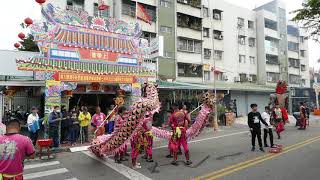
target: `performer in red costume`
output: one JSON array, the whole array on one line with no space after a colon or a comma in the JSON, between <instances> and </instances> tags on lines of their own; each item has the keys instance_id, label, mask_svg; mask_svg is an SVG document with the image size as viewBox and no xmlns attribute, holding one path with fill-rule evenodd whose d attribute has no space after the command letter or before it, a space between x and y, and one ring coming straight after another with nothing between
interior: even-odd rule
<instances>
[{"instance_id":1,"label":"performer in red costume","mask_svg":"<svg viewBox=\"0 0 320 180\"><path fill-rule=\"evenodd\" d=\"M153 138L153 135L151 129L152 131L152 121L150 118L149 120L144 122L143 125L144 132L143 134L144 142L145 158L147 162L153 162L152 155Z\"/></svg>"},{"instance_id":2,"label":"performer in red costume","mask_svg":"<svg viewBox=\"0 0 320 180\"><path fill-rule=\"evenodd\" d=\"M300 126L299 130L304 130L306 129L307 115L306 107L304 106L303 102L300 102L300 109L299 107L300 111Z\"/></svg>"},{"instance_id":3,"label":"performer in red costume","mask_svg":"<svg viewBox=\"0 0 320 180\"><path fill-rule=\"evenodd\" d=\"M142 152L143 148L144 141L143 140L143 135L142 130L139 130L132 140L131 141L131 151L132 165L133 169L137 169L141 168L141 166L139 162L137 162L138 155Z\"/></svg>"},{"instance_id":4,"label":"performer in red costume","mask_svg":"<svg viewBox=\"0 0 320 180\"><path fill-rule=\"evenodd\" d=\"M284 129L285 119L283 117L284 114L279 105L279 103L276 103L275 108L273 110L273 114L272 112L274 123L274 127L275 125L277 136L278 134L278 139L280 139L281 138L280 133L285 130Z\"/></svg>"},{"instance_id":5,"label":"performer in red costume","mask_svg":"<svg viewBox=\"0 0 320 180\"><path fill-rule=\"evenodd\" d=\"M114 118L115 122L114 127L115 127L115 131L119 131L117 130L122 126L125 121L122 117L126 110L126 108L122 106L122 107L119 108L117 113ZM121 163L121 161L125 161L127 160L124 156L127 150L127 146L125 146L125 148L121 151L118 153L116 153L114 158L116 163Z\"/></svg>"},{"instance_id":6,"label":"performer in red costume","mask_svg":"<svg viewBox=\"0 0 320 180\"><path fill-rule=\"evenodd\" d=\"M173 109L174 111L169 120L169 125L170 123L172 130L173 128L173 133L170 142L169 141L170 152L173 152L173 157L174 159L172 163L173 165L177 165L177 157L179 149L180 145L181 146L183 147L186 159L186 164L189 165L193 163L190 161L189 150L187 142L186 131L188 127L188 123L189 121L186 114L178 108L177 104L173 104Z\"/></svg>"}]
</instances>

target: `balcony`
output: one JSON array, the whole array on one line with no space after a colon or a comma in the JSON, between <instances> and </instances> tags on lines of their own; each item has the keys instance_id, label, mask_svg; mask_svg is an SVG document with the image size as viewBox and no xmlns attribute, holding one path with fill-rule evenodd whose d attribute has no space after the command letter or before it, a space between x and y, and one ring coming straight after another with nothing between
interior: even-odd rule
<instances>
[{"instance_id":1,"label":"balcony","mask_svg":"<svg viewBox=\"0 0 320 180\"><path fill-rule=\"evenodd\" d=\"M189 5L189 6L197 8L201 8L201 0L178 0L176 1L180 4Z\"/></svg>"},{"instance_id":2,"label":"balcony","mask_svg":"<svg viewBox=\"0 0 320 180\"><path fill-rule=\"evenodd\" d=\"M275 65L280 65L280 63L278 57L278 56L267 54L266 55L266 64Z\"/></svg>"},{"instance_id":3,"label":"balcony","mask_svg":"<svg viewBox=\"0 0 320 180\"><path fill-rule=\"evenodd\" d=\"M198 31L202 31L202 20L203 19L192 16L180 13L177 13L177 23L179 27L188 28Z\"/></svg>"}]
</instances>

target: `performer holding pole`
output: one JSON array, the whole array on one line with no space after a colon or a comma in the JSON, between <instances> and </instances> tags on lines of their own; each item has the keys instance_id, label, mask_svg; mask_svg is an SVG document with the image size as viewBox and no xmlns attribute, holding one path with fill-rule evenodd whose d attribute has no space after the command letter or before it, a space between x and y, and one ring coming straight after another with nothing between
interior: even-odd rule
<instances>
[{"instance_id":1,"label":"performer holding pole","mask_svg":"<svg viewBox=\"0 0 320 180\"><path fill-rule=\"evenodd\" d=\"M125 121L122 116L123 116L126 110L127 109L123 106L119 108L117 113L114 118L115 122L114 127L116 129L113 129L117 132L121 127ZM114 158L116 163L121 163L121 161L125 161L127 160L124 156L127 150L127 146L125 146L125 148L123 150L118 153L116 153Z\"/></svg>"},{"instance_id":2,"label":"performer holding pole","mask_svg":"<svg viewBox=\"0 0 320 180\"><path fill-rule=\"evenodd\" d=\"M281 135L280 134L283 130L284 132L284 121L282 111L278 102L275 105L275 107L273 111L273 117L275 122L276 132L278 136L278 139L281 139Z\"/></svg>"},{"instance_id":3,"label":"performer holding pole","mask_svg":"<svg viewBox=\"0 0 320 180\"><path fill-rule=\"evenodd\" d=\"M143 132L144 142L144 148L146 156L145 157L147 162L153 162L152 155L153 138L152 129L152 117L149 117L149 120L145 121L143 124L144 134Z\"/></svg>"},{"instance_id":4,"label":"performer holding pole","mask_svg":"<svg viewBox=\"0 0 320 180\"><path fill-rule=\"evenodd\" d=\"M172 138L171 139L169 143L170 151L171 152L173 152L173 157L174 159L171 164L176 165L177 165L177 157L180 145L184 148L184 151L186 159L186 164L191 166L192 162L190 160L189 150L187 142L186 131L188 127L188 121L187 116L183 111L179 110L178 106L177 104L173 104L173 109L174 111L170 118L169 122L173 130Z\"/></svg>"}]
</instances>

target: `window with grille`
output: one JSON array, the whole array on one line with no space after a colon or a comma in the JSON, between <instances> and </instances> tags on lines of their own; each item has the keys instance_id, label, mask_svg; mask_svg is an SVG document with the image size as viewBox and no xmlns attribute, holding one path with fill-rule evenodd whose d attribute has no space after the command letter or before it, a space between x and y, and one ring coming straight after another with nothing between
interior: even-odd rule
<instances>
[{"instance_id":1,"label":"window with grille","mask_svg":"<svg viewBox=\"0 0 320 180\"><path fill-rule=\"evenodd\" d=\"M254 29L254 21L252 21L248 20L248 28L250 29Z\"/></svg>"},{"instance_id":2,"label":"window with grille","mask_svg":"<svg viewBox=\"0 0 320 180\"><path fill-rule=\"evenodd\" d=\"M208 28L203 28L203 36L205 37L209 37L209 35L210 29Z\"/></svg>"},{"instance_id":3,"label":"window with grille","mask_svg":"<svg viewBox=\"0 0 320 180\"><path fill-rule=\"evenodd\" d=\"M246 56L244 55L239 55L239 63L244 63L242 64L246 63Z\"/></svg>"},{"instance_id":4,"label":"window with grille","mask_svg":"<svg viewBox=\"0 0 320 180\"><path fill-rule=\"evenodd\" d=\"M209 11L207 7L203 7L203 17L207 18L208 16L209 18Z\"/></svg>"},{"instance_id":5,"label":"window with grille","mask_svg":"<svg viewBox=\"0 0 320 180\"><path fill-rule=\"evenodd\" d=\"M171 8L172 4L171 0L160 0L160 6L167 8Z\"/></svg>"},{"instance_id":6,"label":"window with grille","mask_svg":"<svg viewBox=\"0 0 320 180\"><path fill-rule=\"evenodd\" d=\"M211 57L211 49L204 49L204 58L206 59L210 59Z\"/></svg>"},{"instance_id":7,"label":"window with grille","mask_svg":"<svg viewBox=\"0 0 320 180\"><path fill-rule=\"evenodd\" d=\"M197 53L201 54L202 52L202 45L201 41L197 40L187 39L183 38L179 38L178 41L178 50L180 51L184 51Z\"/></svg>"},{"instance_id":8,"label":"window with grille","mask_svg":"<svg viewBox=\"0 0 320 180\"><path fill-rule=\"evenodd\" d=\"M172 33L172 27L165 26L161 26L160 29L161 32L166 33Z\"/></svg>"},{"instance_id":9,"label":"window with grille","mask_svg":"<svg viewBox=\"0 0 320 180\"><path fill-rule=\"evenodd\" d=\"M249 40L249 46L251 47L255 47L255 38L250 37Z\"/></svg>"},{"instance_id":10,"label":"window with grille","mask_svg":"<svg viewBox=\"0 0 320 180\"><path fill-rule=\"evenodd\" d=\"M223 51L218 50L214 50L214 59L217 60L222 60L223 58Z\"/></svg>"}]
</instances>

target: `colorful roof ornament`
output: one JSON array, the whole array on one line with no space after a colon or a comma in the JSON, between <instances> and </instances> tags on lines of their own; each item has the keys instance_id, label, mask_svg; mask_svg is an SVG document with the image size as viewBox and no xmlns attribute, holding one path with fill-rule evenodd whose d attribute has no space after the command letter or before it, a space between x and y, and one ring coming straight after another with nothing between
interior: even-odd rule
<instances>
[{"instance_id":1,"label":"colorful roof ornament","mask_svg":"<svg viewBox=\"0 0 320 180\"><path fill-rule=\"evenodd\" d=\"M143 66L143 59L149 56L150 52L150 47L140 39L141 29L138 23L134 24L129 24L123 21L114 18L90 17L87 12L78 10L63 10L50 4L43 5L41 11L45 21L34 21L25 19L25 23L30 25L30 31L38 45L41 52L38 56L28 59L17 59L18 69L30 71L42 71L58 73L65 72L73 72L88 74L104 75L111 74L125 75L154 76L155 71Z\"/></svg>"}]
</instances>

